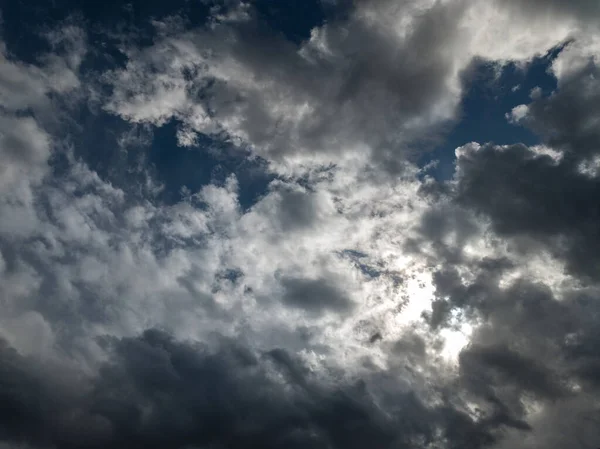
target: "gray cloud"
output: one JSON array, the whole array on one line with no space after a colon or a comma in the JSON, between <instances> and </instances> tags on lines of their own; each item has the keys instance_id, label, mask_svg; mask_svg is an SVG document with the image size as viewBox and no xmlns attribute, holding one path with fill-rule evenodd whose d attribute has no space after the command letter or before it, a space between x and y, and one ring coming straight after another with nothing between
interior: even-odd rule
<instances>
[{"instance_id":1,"label":"gray cloud","mask_svg":"<svg viewBox=\"0 0 600 449\"><path fill-rule=\"evenodd\" d=\"M585 38L565 46L551 67L558 78L558 90L547 97L535 97L531 104L513 109L512 116L514 120L529 127L540 135L547 147L529 148L523 145L500 147L492 145L468 145L458 150L456 196L459 203L490 219L493 229L502 236L524 237L540 244L566 262L568 269L579 275L586 275L597 281L600 266L596 255L600 238L597 228L600 211L595 200L599 192L597 159L600 149L600 136L595 125L600 115L596 99L600 91L597 76L597 61ZM528 247L526 240L521 239L520 246Z\"/></svg>"},{"instance_id":2,"label":"gray cloud","mask_svg":"<svg viewBox=\"0 0 600 449\"><path fill-rule=\"evenodd\" d=\"M429 255L438 266L431 277L436 291L432 309L423 315L436 332L467 325L471 326L470 343L460 353L458 382L464 389L460 396L472 404L470 413L481 417L479 422L503 422L507 429L496 441L480 441L483 447L559 448L569 444L582 448L595 447L600 436L597 429L600 412L589 398L598 396L597 373L599 360L589 349L597 345L598 334L592 324L598 315L597 303L600 267L598 257L598 183L597 158L600 141L594 125L598 114L594 101L597 91L597 60L589 43L585 39L566 45L551 67L558 80L558 90L547 97L535 96L531 104L513 109L512 118L537 132L543 140L543 145L529 147L522 145L469 144L457 149L456 174L452 181L440 187L431 181L421 189L421 194L433 201L433 207L421 216L420 237L410 242L406 249ZM564 418L566 409L573 410L573 420Z\"/></svg>"},{"instance_id":3,"label":"gray cloud","mask_svg":"<svg viewBox=\"0 0 600 449\"><path fill-rule=\"evenodd\" d=\"M541 135L552 148L566 152L565 157L580 160L600 153L600 135L597 124L600 117L600 107L598 106L600 98L600 70L593 56L583 54L580 68L573 73L565 73L559 82L559 89L547 97L536 98L531 104L527 105L525 115L515 121L529 127ZM565 60L570 53L577 50L576 43L572 43L563 50ZM567 64L575 62L566 60ZM561 62L561 55L557 61Z\"/></svg>"},{"instance_id":4,"label":"gray cloud","mask_svg":"<svg viewBox=\"0 0 600 449\"><path fill-rule=\"evenodd\" d=\"M531 1L517 0L501 0L497 3L501 5L513 8L514 13L536 15L542 10L549 14L555 14L567 18L574 18L588 23L593 26L597 25L597 20L600 15L600 6L593 0L580 0L572 2L563 2L559 0L535 0Z\"/></svg>"},{"instance_id":5,"label":"gray cloud","mask_svg":"<svg viewBox=\"0 0 600 449\"><path fill-rule=\"evenodd\" d=\"M542 284L533 284L518 278L511 286L503 287L497 281L489 280L484 270L473 283L456 280L452 288L446 283L437 282L437 294L448 302L448 310L472 310L480 324L472 336L470 346L460 354L460 381L467 392L465 396L477 403L480 411L490 416L504 416L510 426L535 436L527 437L523 447L537 447L538 441L545 441L548 447L559 447L570 439L583 447L593 442L582 443L576 435L590 432L599 412L586 398L598 395L597 386L587 375L597 369L597 359L583 349L580 353L577 348L596 344L598 334L588 327L589 320L584 315L596 316L598 306L575 291L567 299L559 300ZM574 403L586 421L570 428L556 422L556 416ZM554 443L542 435L552 426L558 426L549 432L561 435ZM537 408L539 415L531 415L531 407Z\"/></svg>"},{"instance_id":6,"label":"gray cloud","mask_svg":"<svg viewBox=\"0 0 600 449\"><path fill-rule=\"evenodd\" d=\"M598 180L579 173L569 161L557 162L549 156L539 154L520 144L503 148L486 145L476 149L469 147L458 158L459 181L457 194L459 202L491 219L493 228L501 235L517 237L525 236L547 247L559 257L564 257L569 268L579 274L597 275L600 266L596 256L600 240L597 227L600 212L596 200L600 186Z\"/></svg>"},{"instance_id":7,"label":"gray cloud","mask_svg":"<svg viewBox=\"0 0 600 449\"><path fill-rule=\"evenodd\" d=\"M432 136L432 127L452 118L459 98L448 86L460 87L454 70L459 43L457 23L463 8L461 3L452 4L438 3L422 10L418 2L408 2L403 8L391 2L361 3L343 20L337 20L313 30L312 38L300 48L263 28L259 29L251 8L244 10L244 19L222 22L208 30L200 29L184 34L170 34L158 40L156 45L140 51L132 51L127 68L107 74L106 79L115 91L107 103L107 109L135 122L163 122L171 117L181 120L187 128L203 133L225 132L254 146L256 151L269 159L312 157L321 153L360 152L375 151L376 157L385 159L388 168L393 168L397 155L405 154L408 142ZM395 35L394 28L402 28L403 36ZM400 24L403 14L411 23ZM371 15L384 19L371 22Z\"/></svg>"},{"instance_id":8,"label":"gray cloud","mask_svg":"<svg viewBox=\"0 0 600 449\"><path fill-rule=\"evenodd\" d=\"M8 52L0 71L0 350L0 447L301 448L534 449L568 447L587 449L600 438L598 330L599 234L597 38L590 20L597 11L592 3L398 1L355 2L300 45L265 27L251 6L215 10L207 25L187 30L175 17L159 23L153 44L143 47L134 39L122 41L127 64L102 73L81 64L88 46L83 31L71 26L46 35L51 51L32 65L12 60ZM456 176L446 183L421 179L409 159L411 149L424 150L446 122L453 120L462 95L461 73L475 57L522 63L573 36L551 66L559 89L513 110L511 119L539 133L544 146L469 144L457 150ZM183 193L180 203L163 204L154 193L160 189L143 157L156 142L157 128L174 118L180 145L190 145L202 132L265 157L276 177L249 208L240 206L241 188L235 176ZM77 134L79 108L88 108L92 131L117 133L114 162L140 157L136 177L120 166L111 168L125 185L114 186L88 165L86 140ZM94 122L98 106L133 123ZM547 15L530 13L541 4L549 7Z\"/></svg>"},{"instance_id":9,"label":"gray cloud","mask_svg":"<svg viewBox=\"0 0 600 449\"><path fill-rule=\"evenodd\" d=\"M149 330L138 338L108 339L104 344L110 346L112 355L94 376L75 379L70 374L69 383L52 367L35 364L4 344L0 353L2 361L0 396L3 404L0 428L3 438L18 443L65 448L76 447L147 447L166 448L191 447L308 447L315 448L408 447L409 442L427 428L411 428L411 413L419 412L419 404L405 399L401 409L390 415L379 410L363 384L325 387L283 350L259 355L232 342L222 342L218 351L204 346L178 342L160 331Z\"/></svg>"},{"instance_id":10,"label":"gray cloud","mask_svg":"<svg viewBox=\"0 0 600 449\"><path fill-rule=\"evenodd\" d=\"M341 312L350 310L352 307L352 302L341 289L329 280L324 278L318 279L309 279L285 277L280 281L284 289L283 301L294 307L298 307L313 312L325 310L329 310Z\"/></svg>"}]
</instances>

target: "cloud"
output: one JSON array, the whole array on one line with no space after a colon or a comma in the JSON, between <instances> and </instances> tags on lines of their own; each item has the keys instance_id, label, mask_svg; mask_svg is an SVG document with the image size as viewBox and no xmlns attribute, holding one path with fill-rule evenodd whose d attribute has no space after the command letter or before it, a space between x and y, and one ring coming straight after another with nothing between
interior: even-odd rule
<instances>
[{"instance_id":1,"label":"cloud","mask_svg":"<svg viewBox=\"0 0 600 449\"><path fill-rule=\"evenodd\" d=\"M42 129L38 125L32 117L16 117L4 114L0 119L0 135L3 161L2 168L2 190L6 191L28 177L38 180L44 174L50 154L50 136Z\"/></svg>"},{"instance_id":2,"label":"cloud","mask_svg":"<svg viewBox=\"0 0 600 449\"><path fill-rule=\"evenodd\" d=\"M295 307L304 308L308 310L317 310L328 309L342 311L351 308L351 303L337 287L331 284L325 279L315 279L317 280L286 277L281 281L285 291L282 299L287 303Z\"/></svg>"},{"instance_id":3,"label":"cloud","mask_svg":"<svg viewBox=\"0 0 600 449\"><path fill-rule=\"evenodd\" d=\"M567 268L578 274L596 276L598 263L595 255L598 239L595 223L599 217L594 198L598 195L598 180L579 173L569 161L555 161L552 157L537 153L522 145L499 147L488 145L481 147L471 145L460 150L458 160L458 201L490 219L493 229L501 235L512 237L526 237L548 249L567 264ZM527 240L523 240L522 248L527 249ZM537 250L534 245L528 247L532 252Z\"/></svg>"},{"instance_id":4,"label":"cloud","mask_svg":"<svg viewBox=\"0 0 600 449\"><path fill-rule=\"evenodd\" d=\"M598 154L600 141L597 124L600 116L597 99L600 94L600 86L598 69L600 62L597 57L598 43L595 39L583 39L574 41L566 46L552 63L552 71L558 79L558 90L547 97L536 98L528 105L517 106L512 112L512 118L518 123L529 127L544 138L548 145L567 154L569 158L581 161Z\"/></svg>"},{"instance_id":5,"label":"cloud","mask_svg":"<svg viewBox=\"0 0 600 449\"><path fill-rule=\"evenodd\" d=\"M512 8L516 12L518 11L522 13L534 15L539 14L540 9L546 11L548 16L556 17L559 19L567 19L574 18L585 23L588 22L592 27L596 25L595 19L600 15L600 8L596 2L589 0L578 1L569 4L555 0L536 0L532 1L516 0L505 0L498 2Z\"/></svg>"},{"instance_id":6,"label":"cloud","mask_svg":"<svg viewBox=\"0 0 600 449\"><path fill-rule=\"evenodd\" d=\"M571 441L577 447L593 447L597 440L598 408L586 399L598 396L597 384L591 380L597 370L597 359L588 352L597 340L597 333L588 325L597 317L598 273L597 247L598 243L596 204L598 173L595 167L600 142L593 126L597 113L592 100L596 91L596 62L593 39L581 38L567 44L553 61L551 70L559 82L556 91L547 96L534 95L530 104L517 106L512 112L512 119L539 134L542 144L533 146L470 143L457 149L455 177L444 185L429 180L419 192L432 202L432 207L421 215L418 232L407 241L406 249L428 257L437 267L432 274L435 300L423 315L432 330L469 329L469 343L459 354L457 382L465 389L458 395L468 403L468 414L481 423L502 422L506 428L501 438L478 442L483 447L559 448ZM573 408L578 418L564 420L564 410Z\"/></svg>"},{"instance_id":7,"label":"cloud","mask_svg":"<svg viewBox=\"0 0 600 449\"><path fill-rule=\"evenodd\" d=\"M223 341L214 349L202 345L176 341L161 331L147 330L139 337L107 340L112 355L94 376L76 376L71 372L66 380L52 366L36 364L5 345L0 352L3 367L0 394L3 399L2 435L11 442L62 447L171 447L212 445L218 447L363 447L365 443L379 447L407 447L412 439L427 431L426 425L414 426L412 415L427 413L422 406L406 397L397 398L401 407L390 416L379 410L364 384L327 386L320 384L310 372L284 350L258 354L233 342Z\"/></svg>"},{"instance_id":8,"label":"cloud","mask_svg":"<svg viewBox=\"0 0 600 449\"><path fill-rule=\"evenodd\" d=\"M592 4L563 5L548 0L546 15L519 1L381 1L354 2L315 28L303 43L266 26L258 8L233 2L225 9L214 8L206 23L193 25L175 16L156 22L152 42L123 38L120 49L127 60L120 66L101 67L86 55L105 52L83 29L70 26L43 34L49 48L30 64L16 60L6 48L0 74L0 336L0 443L28 447L319 447L494 448L586 447L597 437L598 357L598 229L597 43ZM438 182L414 165L413 152L426 152L458 116L465 86L462 74L476 58L522 66L568 39L551 63L558 89L546 97L541 90L508 114L514 124L528 127L540 136L539 145L468 143L457 149L455 177ZM203 153L217 174L198 187L181 186L176 201L162 199L159 164L152 167L150 155L158 148L168 156L170 144L188 145L185 151ZM271 173L259 195L245 191L241 173L217 172L233 145L241 164L260 160Z\"/></svg>"},{"instance_id":9,"label":"cloud","mask_svg":"<svg viewBox=\"0 0 600 449\"><path fill-rule=\"evenodd\" d=\"M460 73L468 68L474 57L504 63L512 61L524 63L581 32L583 25L560 14L518 15L510 2L444 2L412 1L402 3L381 1L357 3L342 17L313 28L310 39L298 45L260 25L256 10L245 4L239 7L245 13L226 20L217 17L206 26L184 31L166 22L160 26L158 37L152 47L127 49L129 59L126 67L106 73L104 79L113 90L104 107L132 122L161 124L173 118L180 122L182 142L193 142L193 132L225 136L243 146L248 145L258 154L285 170L291 165L340 163L349 158L374 161L389 170L402 170L402 161L418 147L422 151L433 143L445 126L457 117L462 90Z\"/></svg>"},{"instance_id":10,"label":"cloud","mask_svg":"<svg viewBox=\"0 0 600 449\"><path fill-rule=\"evenodd\" d=\"M593 446L597 438L598 408L586 400L599 394L588 373L596 373L597 361L586 349L594 345L598 335L587 326L597 313L594 298L598 295L597 226L597 176L593 164L599 142L593 131L596 110L586 99L594 95L596 62L591 55L589 42L566 45L552 65L558 80L558 89L547 97L535 96L530 104L513 109L512 117L540 134L544 144L536 146L470 143L456 150L456 172L453 180L440 189L429 186L421 193L439 202L421 217L420 236L406 248L426 254L440 264L432 276L435 299L425 317L434 330L470 326L469 345L460 353L458 382L466 389L460 396L470 403L470 412L484 420L499 420L507 425L504 437L488 445L492 447L562 447L569 440L579 447ZM567 424L558 417L570 406L577 411L577 423Z\"/></svg>"},{"instance_id":11,"label":"cloud","mask_svg":"<svg viewBox=\"0 0 600 449\"><path fill-rule=\"evenodd\" d=\"M259 28L251 7L242 20L219 22L208 28L180 33L176 31L160 37L154 46L131 53L127 67L107 74L106 81L115 88L105 107L134 122L163 123L172 117L181 121L186 130L212 134L224 132L230 137L251 145L258 154L274 160L331 160L330 152L339 156L343 152L376 152L381 156L421 135L417 131L452 118L459 88L452 45L457 30L451 26L461 7L442 4L425 9L416 2L411 2L401 9L384 2L359 6L344 23L335 22L314 29L310 39L298 47L263 28Z\"/></svg>"},{"instance_id":12,"label":"cloud","mask_svg":"<svg viewBox=\"0 0 600 449\"><path fill-rule=\"evenodd\" d=\"M530 147L519 145L501 147L490 145L469 145L457 150L457 176L459 201L490 218L494 229L503 236L526 236L543 245L566 263L568 269L579 275L586 274L597 281L598 262L593 254L599 241L595 223L598 219L598 209L594 204L598 189L596 165L600 147L600 137L595 126L600 116L595 99L600 92L597 76L598 61L594 51L597 42L594 37L575 40L564 47L552 63L551 69L558 82L558 89L549 95L533 97L531 104L515 106L511 114L512 120L530 128L541 136L546 146Z\"/></svg>"},{"instance_id":13,"label":"cloud","mask_svg":"<svg viewBox=\"0 0 600 449\"><path fill-rule=\"evenodd\" d=\"M586 399L597 394L597 386L589 381L584 372L595 369L596 360L572 351L574 347L593 345L597 337L594 331L586 330L590 321L582 317L586 315L595 315L597 307L591 299L598 290L563 287L557 294L541 282L527 279L525 273L506 284L504 280L509 267L500 270L488 268L479 271L473 281L448 274L435 276L436 296L446 304L447 318L452 312L463 311L472 323L478 323L470 339L470 345L461 352L459 381L466 390L463 397L472 404L471 409L475 416L499 417L510 429L496 447L507 447L519 440L524 447L560 447L568 440L585 447L593 442L598 409ZM578 423L566 428L558 418L568 407L575 407L580 417Z\"/></svg>"}]
</instances>

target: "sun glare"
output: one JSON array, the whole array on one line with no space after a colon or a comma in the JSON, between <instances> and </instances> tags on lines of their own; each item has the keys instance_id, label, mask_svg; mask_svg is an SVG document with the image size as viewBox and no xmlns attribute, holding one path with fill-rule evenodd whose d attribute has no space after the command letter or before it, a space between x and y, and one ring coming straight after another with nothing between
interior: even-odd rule
<instances>
[{"instance_id":1,"label":"sun glare","mask_svg":"<svg viewBox=\"0 0 600 449\"><path fill-rule=\"evenodd\" d=\"M401 326L408 326L421 323L423 313L431 311L433 301L435 297L435 288L432 283L430 272L421 272L423 273L414 274L407 283L405 288L405 292L408 297L408 302L399 317ZM472 325L466 322L460 317L458 313L451 314L450 326L439 331L439 335L442 339L444 344L441 354L447 361L452 362L456 361L463 348L468 345L473 329Z\"/></svg>"}]
</instances>

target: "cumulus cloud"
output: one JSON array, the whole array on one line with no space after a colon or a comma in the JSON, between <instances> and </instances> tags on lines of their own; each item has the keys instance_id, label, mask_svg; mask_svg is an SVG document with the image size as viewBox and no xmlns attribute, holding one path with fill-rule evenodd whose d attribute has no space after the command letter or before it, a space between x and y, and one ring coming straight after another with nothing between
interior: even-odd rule
<instances>
[{"instance_id":1,"label":"cumulus cloud","mask_svg":"<svg viewBox=\"0 0 600 449\"><path fill-rule=\"evenodd\" d=\"M226 340L217 349L175 341L160 331L148 330L138 338L107 340L112 357L100 367L99 375L91 378L70 372L68 382L51 366L36 364L5 345L1 357L5 368L2 372L3 436L15 442L66 447L165 447L182 446L249 447L362 447L368 443L382 448L392 445L406 448L412 439L428 432L428 425L414 423L414 413L429 416L422 406L407 397L398 397L399 410L392 417L380 411L363 384L327 387L313 379L313 375L293 357L281 349L259 354Z\"/></svg>"},{"instance_id":2,"label":"cumulus cloud","mask_svg":"<svg viewBox=\"0 0 600 449\"><path fill-rule=\"evenodd\" d=\"M234 2L212 7L205 23L191 24L177 14L154 22L152 40L125 36L121 29L87 30L85 21L43 28L44 50L26 64L2 46L0 78L0 447L313 448L590 448L598 444L598 300L600 291L599 228L598 41L593 2L516 1L378 1L328 5L339 13L314 26L304 42L292 41L265 22L257 5ZM525 71L532 58L559 46L548 72L558 81L555 92L537 91L506 114L513 125L529 127L540 139L536 145L467 142L456 150L454 177L437 181L415 163L414 153L425 153L459 117L466 82L462 74L476 60L515 64ZM167 188L157 175L177 144L216 160L232 148L247 165L260 158L269 177L259 192L244 191L243 171L212 176L198 189L179 184L176 201L165 201L156 193ZM100 67L92 56L106 51L116 34L123 63Z\"/></svg>"},{"instance_id":3,"label":"cumulus cloud","mask_svg":"<svg viewBox=\"0 0 600 449\"><path fill-rule=\"evenodd\" d=\"M537 154L524 146L513 146L501 148L490 146L475 148L471 146L458 156L460 201L490 218L494 229L502 235L529 237L533 240L549 247L565 261L570 269L595 275L598 267L594 254L597 241L596 221L598 212L595 203L598 181L579 173L569 161L557 162L549 156ZM535 245L529 248L535 251ZM494 166L494 171L487 168Z\"/></svg>"},{"instance_id":4,"label":"cumulus cloud","mask_svg":"<svg viewBox=\"0 0 600 449\"><path fill-rule=\"evenodd\" d=\"M435 294L432 310L424 315L433 329L448 328L465 323L475 324L468 347L459 355L460 379L478 410L503 416L515 425L494 447L561 447L571 440L576 447L593 447L597 438L598 408L586 398L597 396L597 387L585 373L595 372L597 361L580 348L595 344L596 332L587 330L588 317L595 316L599 280L596 256L598 239L596 195L597 173L582 161L593 161L600 142L594 134L594 127L585 124L595 121L595 108L585 100L594 95L596 63L588 43L575 41L564 48L551 66L558 80L558 89L546 97L538 95L532 97L532 103L514 108L511 118L539 133L544 144L539 146L479 144L471 143L456 150L456 174L442 194L443 203L422 217L420 243L426 243L435 237L434 260L446 261L433 275ZM564 410L570 407L577 411L577 423L563 421ZM440 212L449 209L462 213L462 221ZM461 234L462 239L448 238L449 229ZM586 63L564 65L581 57ZM424 194L433 195L430 187Z\"/></svg>"},{"instance_id":5,"label":"cumulus cloud","mask_svg":"<svg viewBox=\"0 0 600 449\"><path fill-rule=\"evenodd\" d=\"M514 61L523 63L581 32L583 26L576 19L568 20L559 15L517 14L511 2L443 2L413 1L403 2L358 2L344 17L313 28L309 39L298 46L260 26L255 9L244 3L226 19L219 16L206 27L184 30L167 22L159 25L160 34L154 45L143 49L128 49L129 60L126 67L107 74L106 81L114 90L104 107L131 121L160 124L175 117L181 124L181 143L193 143L193 133L224 134L240 144L249 145L259 154L284 166L300 163L339 163L352 155L371 158L389 169L399 170L403 165L397 163L417 148L426 148L445 125L456 118L462 89L460 75L475 57L503 62Z\"/></svg>"},{"instance_id":6,"label":"cumulus cloud","mask_svg":"<svg viewBox=\"0 0 600 449\"><path fill-rule=\"evenodd\" d=\"M423 11L418 3L412 2L401 10L390 5L366 5L357 9L347 21L329 24L313 29L311 38L299 47L261 27L252 8L244 6L245 14L234 19L218 20L209 27L183 32L167 28L154 45L140 51L132 50L127 67L108 74L107 81L114 90L105 107L134 122L162 123L172 118L181 120L184 134L195 132L214 134L226 133L229 137L250 145L260 154L276 160L331 159L320 154L347 152L387 152L417 137L417 130L450 119L457 102L458 79L451 44L457 31L452 25L461 7L440 4ZM381 17L389 11L391 20L373 20L372 16Z\"/></svg>"},{"instance_id":7,"label":"cumulus cloud","mask_svg":"<svg viewBox=\"0 0 600 449\"><path fill-rule=\"evenodd\" d=\"M600 91L600 82L598 78L598 69L600 62L598 55L599 43L592 39L574 41L566 46L553 62L551 69L557 78L559 89L547 97L534 98L531 104L517 106L512 112L512 117L516 122L529 127L541 135L551 147L567 153L569 157L580 161L593 156L599 152L600 135L598 133L598 123L600 116L597 104Z\"/></svg>"}]
</instances>

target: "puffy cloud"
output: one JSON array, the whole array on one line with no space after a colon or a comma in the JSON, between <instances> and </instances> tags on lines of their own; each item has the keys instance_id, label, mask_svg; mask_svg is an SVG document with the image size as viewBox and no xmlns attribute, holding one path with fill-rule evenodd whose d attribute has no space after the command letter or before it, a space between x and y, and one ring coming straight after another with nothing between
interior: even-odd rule
<instances>
[{"instance_id":1,"label":"puffy cloud","mask_svg":"<svg viewBox=\"0 0 600 449\"><path fill-rule=\"evenodd\" d=\"M510 430L491 447L509 447L519 441L523 448L560 447L570 440L581 447L593 444L597 434L597 406L587 399L597 395L597 386L586 373L594 372L597 362L584 348L595 344L597 333L588 327L597 315L597 306L593 299L598 293L597 287L563 284L558 289L549 287L534 272L526 272L511 278L505 275L516 267L505 264L479 265L478 269L473 264L469 270L476 275L470 280L456 270L443 270L434 275L439 317L434 325L451 326L453 316L469 317L468 322L475 324L469 346L460 353L458 382L466 390L462 396L470 404L469 408L476 420L500 419ZM576 410L578 420L567 425L558 418L566 409Z\"/></svg>"},{"instance_id":2,"label":"puffy cloud","mask_svg":"<svg viewBox=\"0 0 600 449\"><path fill-rule=\"evenodd\" d=\"M508 427L504 437L489 445L493 447L562 447L568 440L577 447L594 446L597 437L598 408L587 399L598 395L596 382L592 381L598 361L586 350L595 344L598 334L589 327L597 315L598 272L597 195L598 176L593 168L599 141L594 132L595 108L587 99L594 97L596 64L589 41L574 41L561 51L551 66L558 79L558 89L548 96L532 95L532 103L513 109L512 118L539 133L545 144L537 146L480 144L471 143L457 149L455 178L442 188L427 187L421 190L423 194L439 202L421 218L420 235L407 247L429 255L440 266L432 275L435 300L425 316L433 330L470 326L469 345L460 353L458 382L466 389L462 396L477 419L500 419ZM578 416L568 423L559 418L567 408Z\"/></svg>"},{"instance_id":3,"label":"puffy cloud","mask_svg":"<svg viewBox=\"0 0 600 449\"><path fill-rule=\"evenodd\" d=\"M154 44L144 49L129 48L127 67L106 74L105 80L113 90L104 107L131 121L161 124L173 118L181 122L180 143L194 143L193 132L217 135L223 133L240 144L249 145L259 154L285 170L288 165L341 163L351 157L384 162L383 167L396 171L402 168L401 161L416 148L426 148L447 123L455 120L462 90L460 75L476 57L494 61L523 63L582 33L585 27L575 16L566 16L559 11L546 14L518 13L514 2L423 1L381 2L358 2L342 17L313 28L310 39L297 45L261 26L253 8L245 4L238 7L244 14L234 14L228 19L218 16L207 26L187 31L165 21Z\"/></svg>"},{"instance_id":4,"label":"puffy cloud","mask_svg":"<svg viewBox=\"0 0 600 449\"><path fill-rule=\"evenodd\" d=\"M584 0L568 3L561 2L558 0L535 0L531 1L519 0L502 0L500 3L510 7L516 14L531 15L544 15L548 17L557 17L559 19L576 19L585 23L588 22L592 26L597 26L595 19L600 15L600 8L596 2L589 0ZM543 10L543 14L539 13Z\"/></svg>"},{"instance_id":5,"label":"puffy cloud","mask_svg":"<svg viewBox=\"0 0 600 449\"><path fill-rule=\"evenodd\" d=\"M110 70L86 66L84 32L72 27L45 35L51 52L30 65L8 58L0 70L0 171L0 403L0 440L24 447L417 447L430 448L586 447L597 435L598 343L598 174L596 121L597 63L592 4L565 5L547 1L548 14L534 14L523 2L411 1L400 4L386 0L355 2L329 21L315 27L306 42L291 42L261 23L259 11L248 4L214 11L207 24L190 28L176 18L156 22L157 36L145 47L134 39L122 47L128 61ZM410 151L424 149L456 115L462 93L461 74L475 58L523 63L572 37L551 63L559 88L549 96L536 92L528 105L516 106L509 118L540 133L540 146L468 144L458 149L454 179L438 183L411 164ZM203 134L238 145L266 159L274 177L250 205L242 206L243 185L234 174L194 190L181 189L181 201L165 203L154 193L161 188L144 156L161 142L157 128L175 120L174 141L202 152ZM95 125L117 135L106 153L119 152L123 160L136 159L136 168L122 167L118 186L90 166L91 152L79 135L80 107L96 119L99 106L134 124L104 119ZM565 409L577 416L563 419Z\"/></svg>"},{"instance_id":6,"label":"puffy cloud","mask_svg":"<svg viewBox=\"0 0 600 449\"><path fill-rule=\"evenodd\" d=\"M87 376L70 372L68 377L51 365L42 365L22 356L5 344L1 349L2 369L2 434L15 443L69 447L232 447L363 447L367 444L377 447L408 447L413 441L428 437L429 426L414 419L436 415L408 395L396 396L398 409L391 414L382 413L364 383L327 386L315 381L314 375L284 350L275 350L261 354L225 340L216 348L176 341L160 331L148 330L139 337L107 340L103 344L110 346L111 358L101 365L97 376Z\"/></svg>"},{"instance_id":7,"label":"puffy cloud","mask_svg":"<svg viewBox=\"0 0 600 449\"><path fill-rule=\"evenodd\" d=\"M529 127L541 135L551 147L564 152L570 157L580 161L591 158L600 151L600 135L598 131L600 112L597 105L600 92L598 48L600 49L597 39L575 40L566 46L552 63L552 71L558 79L558 90L547 97L534 98L533 102L528 105L521 105L513 109L511 116L514 121Z\"/></svg>"},{"instance_id":8,"label":"puffy cloud","mask_svg":"<svg viewBox=\"0 0 600 449\"><path fill-rule=\"evenodd\" d=\"M598 263L594 254L598 239L595 223L599 217L594 197L598 194L598 180L579 173L572 164L566 161L558 161L547 155L541 155L521 145L502 147L472 145L460 150L458 160L458 175L459 201L490 218L493 227L499 234L514 237L526 237L547 247L567 263L568 267L580 274L594 275L597 271ZM535 252L535 246L530 246Z\"/></svg>"},{"instance_id":9,"label":"puffy cloud","mask_svg":"<svg viewBox=\"0 0 600 449\"><path fill-rule=\"evenodd\" d=\"M106 79L115 89L106 107L135 122L163 123L172 117L182 121L189 136L190 130L212 134L223 132L253 146L258 153L271 159L292 161L316 157L320 160L329 161L328 153L376 151L382 157L400 144L406 145L428 126L450 119L458 100L459 82L453 44L457 31L453 25L462 8L458 5L441 4L424 9L418 2L408 2L404 8L396 8L384 2L380 5L366 4L356 9L346 22L328 24L314 29L310 39L299 47L258 26L251 8L242 20L222 21L206 29L171 33L160 37L155 45L139 51L131 51L127 68L110 73Z\"/></svg>"},{"instance_id":10,"label":"puffy cloud","mask_svg":"<svg viewBox=\"0 0 600 449\"><path fill-rule=\"evenodd\" d=\"M598 210L594 199L598 193L598 181L594 167L600 150L600 136L595 125L599 115L594 99L598 96L597 63L587 43L574 42L566 46L553 62L552 68L558 79L558 89L547 97L534 97L530 104L519 106L512 111L512 118L539 133L549 148L530 148L520 145L501 147L470 144L458 150L457 171L458 195L461 202L490 218L494 229L502 235L525 236L546 246L566 263L568 268L579 274L586 274L595 278L598 271L598 262L594 256L599 241L597 231ZM572 62L578 58L587 62L579 64Z\"/></svg>"}]
</instances>

